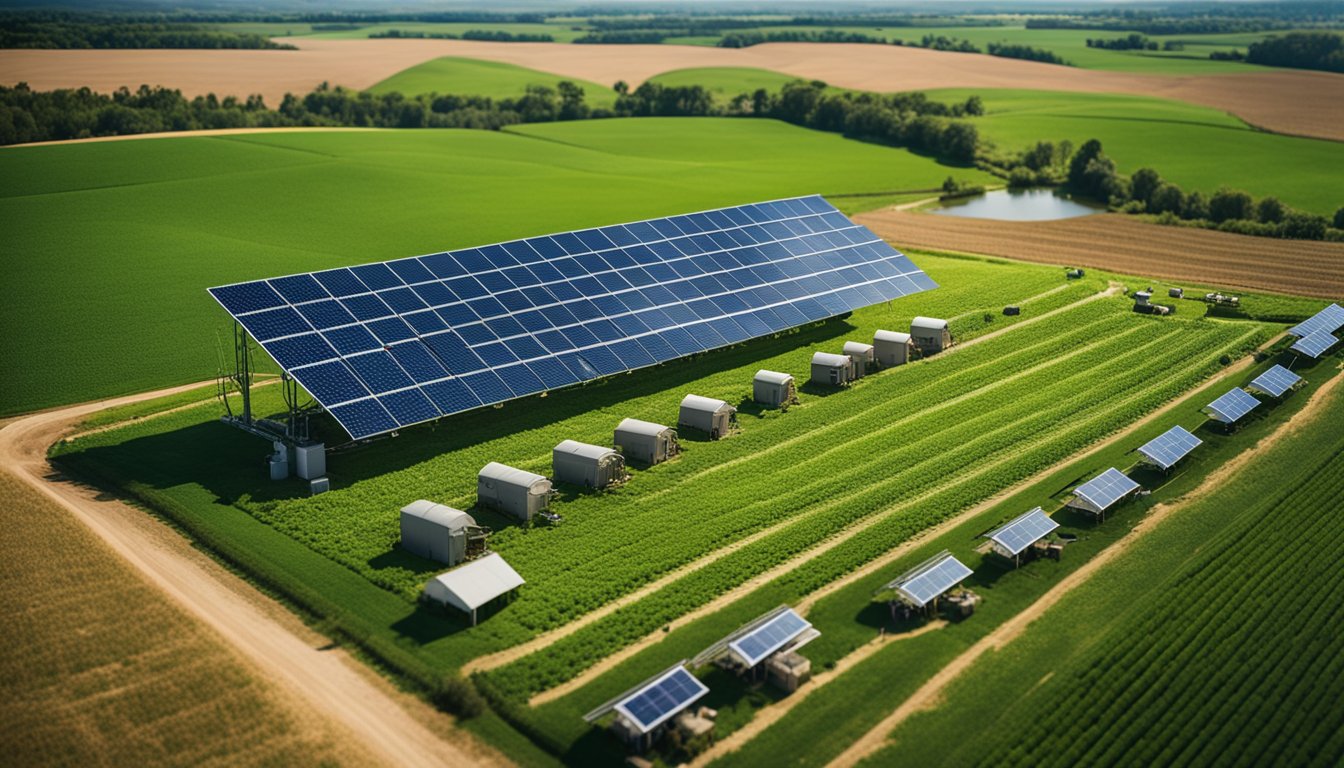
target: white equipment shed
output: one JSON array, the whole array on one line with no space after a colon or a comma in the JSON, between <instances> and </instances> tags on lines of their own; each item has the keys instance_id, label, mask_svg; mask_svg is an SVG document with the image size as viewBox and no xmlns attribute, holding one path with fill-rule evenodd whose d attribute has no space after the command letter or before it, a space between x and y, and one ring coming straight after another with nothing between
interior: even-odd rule
<instances>
[{"instance_id":1,"label":"white equipment shed","mask_svg":"<svg viewBox=\"0 0 1344 768\"><path fill-rule=\"evenodd\" d=\"M548 509L550 499L553 494L550 480L545 477L494 462L490 462L478 473L478 503L483 506L493 508L516 517L526 522L531 520L535 515Z\"/></svg>"},{"instance_id":2,"label":"white equipment shed","mask_svg":"<svg viewBox=\"0 0 1344 768\"><path fill-rule=\"evenodd\" d=\"M449 606L470 614L472 626L476 626L478 609L493 600L509 593L525 583L524 579L497 553L490 553L472 562L434 577L425 586L422 597L427 600L445 606Z\"/></svg>"},{"instance_id":3,"label":"white equipment shed","mask_svg":"<svg viewBox=\"0 0 1344 768\"><path fill-rule=\"evenodd\" d=\"M471 515L456 509L421 499L401 508L400 519L401 547L408 552L452 566L462 562L474 551L482 550L489 529L479 526Z\"/></svg>"},{"instance_id":4,"label":"white equipment shed","mask_svg":"<svg viewBox=\"0 0 1344 768\"><path fill-rule=\"evenodd\" d=\"M696 429L708 434L713 439L718 439L727 435L736 423L736 408L721 400L689 394L682 399L679 411L678 426Z\"/></svg>"},{"instance_id":5,"label":"white equipment shed","mask_svg":"<svg viewBox=\"0 0 1344 768\"><path fill-rule=\"evenodd\" d=\"M905 364L910 359L913 349L913 345L910 334L883 330L877 330L874 335L874 356L879 365L883 367L890 367Z\"/></svg>"},{"instance_id":6,"label":"white equipment shed","mask_svg":"<svg viewBox=\"0 0 1344 768\"><path fill-rule=\"evenodd\" d=\"M601 489L624 482L630 476L626 470L624 458L614 449L565 439L553 448L553 474L556 481L597 489Z\"/></svg>"}]
</instances>

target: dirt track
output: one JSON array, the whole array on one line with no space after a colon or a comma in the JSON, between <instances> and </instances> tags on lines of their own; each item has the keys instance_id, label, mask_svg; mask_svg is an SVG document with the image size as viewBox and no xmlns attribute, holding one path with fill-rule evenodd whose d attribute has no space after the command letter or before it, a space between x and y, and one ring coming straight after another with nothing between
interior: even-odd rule
<instances>
[{"instance_id":1,"label":"dirt track","mask_svg":"<svg viewBox=\"0 0 1344 768\"><path fill-rule=\"evenodd\" d=\"M882 45L779 43L734 50L699 46L637 45L631 46L429 40L290 40L300 51L215 50L0 50L0 71L5 85L23 81L38 89L87 86L102 91L145 83L176 87L188 94L246 95L259 92L274 107L286 92L305 93L323 81L364 89L404 69L439 56L453 55L511 63L607 85L623 79L633 85L668 70L692 67L758 67L864 90L893 91L947 87L1036 89L1138 94L1176 99L1228 111L1258 127L1289 134L1344 140L1344 75L1298 70L1198 76L1167 76L1098 71L986 56Z\"/></svg>"},{"instance_id":2,"label":"dirt track","mask_svg":"<svg viewBox=\"0 0 1344 768\"><path fill-rule=\"evenodd\" d=\"M1314 393L1310 402L1266 437L1207 475L1198 487L1172 502L1157 505L1136 525L1132 533L1120 539L1063 579L1029 607L1011 618L958 656L922 686L887 717L828 764L828 768L850 768L883 747L893 730L913 714L937 706L949 684L967 670L988 651L1001 649L1019 636L1036 620L1078 586L1086 582L1107 564L1126 552L1139 540L1191 501L1202 498L1237 474L1252 460L1315 418L1322 412L1342 377L1336 375Z\"/></svg>"},{"instance_id":3,"label":"dirt track","mask_svg":"<svg viewBox=\"0 0 1344 768\"><path fill-rule=\"evenodd\" d=\"M291 690L313 711L348 731L388 764L400 766L501 765L505 762L459 732L452 739L442 738L398 703L399 695L343 652L314 639L286 610L222 567L196 553L184 539L140 511L96 491L52 474L45 450L82 417L102 409L183 391L200 385L193 385L48 411L12 420L0 430L0 466L68 510L157 587L221 636L267 679ZM412 701L422 710L418 714L442 730L447 719Z\"/></svg>"},{"instance_id":4,"label":"dirt track","mask_svg":"<svg viewBox=\"0 0 1344 768\"><path fill-rule=\"evenodd\" d=\"M1157 225L1119 214L1102 214L1045 222L1007 222L899 211L887 209L853 217L895 245L992 255L1048 264L1089 267L1170 280L1333 299L1344 296L1344 244L1254 237L1193 228Z\"/></svg>"}]
</instances>

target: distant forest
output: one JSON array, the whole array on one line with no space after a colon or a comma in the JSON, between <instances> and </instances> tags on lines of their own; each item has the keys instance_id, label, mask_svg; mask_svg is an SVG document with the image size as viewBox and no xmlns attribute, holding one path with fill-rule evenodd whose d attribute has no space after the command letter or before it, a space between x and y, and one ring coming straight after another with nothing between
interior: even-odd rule
<instances>
[{"instance_id":1,"label":"distant forest","mask_svg":"<svg viewBox=\"0 0 1344 768\"><path fill-rule=\"evenodd\" d=\"M43 11L0 14L0 48L13 49L293 49L288 45L278 44L261 35L220 30L191 23L135 20L113 17L108 18L66 12Z\"/></svg>"},{"instance_id":2,"label":"distant forest","mask_svg":"<svg viewBox=\"0 0 1344 768\"><path fill-rule=\"evenodd\" d=\"M1344 37L1337 33L1292 33L1281 36L1271 36L1262 41L1249 45L1245 60L1250 63L1281 67L1299 68L1344 73Z\"/></svg>"}]
</instances>

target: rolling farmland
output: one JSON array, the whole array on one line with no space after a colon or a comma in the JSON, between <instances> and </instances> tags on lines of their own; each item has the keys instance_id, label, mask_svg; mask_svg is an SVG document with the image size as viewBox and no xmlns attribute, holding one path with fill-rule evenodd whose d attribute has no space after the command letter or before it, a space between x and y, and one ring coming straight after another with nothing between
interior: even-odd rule
<instances>
[{"instance_id":1,"label":"rolling farmland","mask_svg":"<svg viewBox=\"0 0 1344 768\"><path fill-rule=\"evenodd\" d=\"M538 85L553 88L565 77L509 64L458 57L443 57L409 68L373 85L367 90L377 94L395 92L410 95L433 93L466 96L485 96L493 99L516 98L523 96L528 86ZM574 83L584 89L585 102L594 107L612 107L616 98L610 84L601 84L580 80Z\"/></svg>"}]
</instances>

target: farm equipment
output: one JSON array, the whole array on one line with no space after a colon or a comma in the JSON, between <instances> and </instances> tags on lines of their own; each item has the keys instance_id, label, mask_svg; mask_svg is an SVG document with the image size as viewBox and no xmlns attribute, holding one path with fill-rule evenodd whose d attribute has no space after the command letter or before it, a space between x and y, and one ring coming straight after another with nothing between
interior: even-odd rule
<instances>
[{"instance_id":1,"label":"farm equipment","mask_svg":"<svg viewBox=\"0 0 1344 768\"><path fill-rule=\"evenodd\" d=\"M1206 303L1217 306L1234 307L1239 307L1239 297L1214 292L1206 294L1203 299Z\"/></svg>"}]
</instances>

